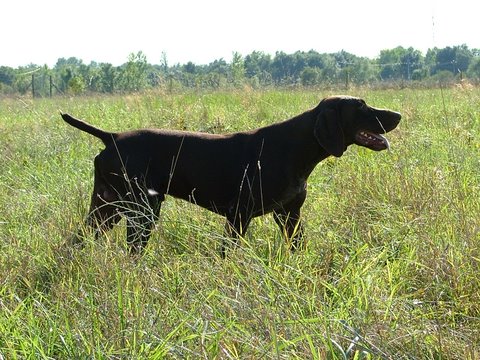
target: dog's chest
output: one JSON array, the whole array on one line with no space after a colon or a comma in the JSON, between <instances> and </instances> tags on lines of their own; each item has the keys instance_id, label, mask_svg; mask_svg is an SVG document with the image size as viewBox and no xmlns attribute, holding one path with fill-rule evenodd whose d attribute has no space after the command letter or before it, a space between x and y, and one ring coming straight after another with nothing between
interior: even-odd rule
<instances>
[{"instance_id":1,"label":"dog's chest","mask_svg":"<svg viewBox=\"0 0 480 360\"><path fill-rule=\"evenodd\" d=\"M305 179L297 179L297 180L290 182L283 191L280 197L279 202L282 204L288 203L299 195L305 192L307 187L307 183Z\"/></svg>"}]
</instances>

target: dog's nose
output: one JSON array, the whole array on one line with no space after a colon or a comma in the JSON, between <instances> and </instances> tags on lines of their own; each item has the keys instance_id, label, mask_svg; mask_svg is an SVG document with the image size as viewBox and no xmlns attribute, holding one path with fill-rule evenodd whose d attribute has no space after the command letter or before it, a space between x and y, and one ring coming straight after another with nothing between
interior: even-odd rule
<instances>
[{"instance_id":1,"label":"dog's nose","mask_svg":"<svg viewBox=\"0 0 480 360\"><path fill-rule=\"evenodd\" d=\"M401 117L401 113L393 111L392 112L392 117L397 123L397 125L400 121L402 116Z\"/></svg>"}]
</instances>

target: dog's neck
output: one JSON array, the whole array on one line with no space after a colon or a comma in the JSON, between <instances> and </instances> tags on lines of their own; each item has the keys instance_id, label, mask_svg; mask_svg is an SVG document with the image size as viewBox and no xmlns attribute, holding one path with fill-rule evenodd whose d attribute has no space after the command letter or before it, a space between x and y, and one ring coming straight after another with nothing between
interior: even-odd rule
<instances>
[{"instance_id":1,"label":"dog's neck","mask_svg":"<svg viewBox=\"0 0 480 360\"><path fill-rule=\"evenodd\" d=\"M294 148L295 154L295 158L299 160L295 162L294 166L298 166L297 173L301 176L306 179L317 165L320 162L331 155L320 145L314 135L314 129L317 118L317 114L316 109L313 109L288 120L284 122L289 132L290 136L300 139Z\"/></svg>"}]
</instances>

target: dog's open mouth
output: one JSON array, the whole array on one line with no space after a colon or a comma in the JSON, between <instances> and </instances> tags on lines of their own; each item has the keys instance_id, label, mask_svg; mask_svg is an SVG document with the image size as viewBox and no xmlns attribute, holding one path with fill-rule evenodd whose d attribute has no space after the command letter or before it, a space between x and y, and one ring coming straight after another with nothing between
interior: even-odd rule
<instances>
[{"instance_id":1,"label":"dog's open mouth","mask_svg":"<svg viewBox=\"0 0 480 360\"><path fill-rule=\"evenodd\" d=\"M384 136L367 131L363 130L358 132L355 137L356 142L360 145L367 147L373 150L379 151L391 148L388 141Z\"/></svg>"}]
</instances>

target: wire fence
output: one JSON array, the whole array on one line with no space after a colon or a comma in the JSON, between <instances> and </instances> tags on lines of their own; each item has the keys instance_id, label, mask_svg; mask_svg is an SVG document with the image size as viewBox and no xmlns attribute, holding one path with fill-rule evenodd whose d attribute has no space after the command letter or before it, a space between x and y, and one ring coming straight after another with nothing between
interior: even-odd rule
<instances>
[{"instance_id":1,"label":"wire fence","mask_svg":"<svg viewBox=\"0 0 480 360\"><path fill-rule=\"evenodd\" d=\"M277 78L273 76L274 71L264 71L266 81L259 81L257 76L245 76L232 82L228 75L212 73L192 74L177 68L154 72L151 68L145 76L146 81L142 86L133 90L138 91L150 88L164 87L170 90L174 88L222 88L234 85L252 85L260 87L267 86L318 85L342 87L347 89L355 85L372 85L405 84L413 81L431 85L436 81L451 82L465 79L465 67L460 65L455 61L428 64L408 61L402 62L380 63L372 61L367 65L370 69L374 69L368 78L359 67L359 62L337 62L333 70L326 75L327 69L314 67L313 71L317 71L312 81L303 81L303 73L309 66L297 68L295 73L285 74ZM51 70L40 67L18 75L23 80L16 90L23 94L31 94L32 98L43 97L51 97L72 92L72 83L67 83ZM107 81L110 83L108 91L97 89L91 85L93 77L88 80L81 78L84 84L78 92L73 89L73 93L86 93L105 92L112 93L126 91L131 93L133 89L123 89L118 78L112 78ZM61 87L55 82L60 79ZM442 72L441 76L433 76ZM478 82L478 78L471 81ZM78 79L82 76L74 76Z\"/></svg>"}]
</instances>

